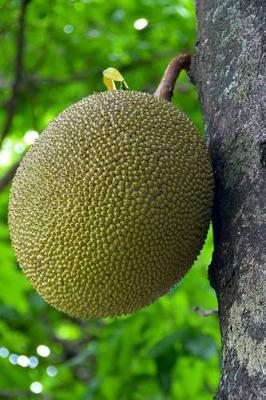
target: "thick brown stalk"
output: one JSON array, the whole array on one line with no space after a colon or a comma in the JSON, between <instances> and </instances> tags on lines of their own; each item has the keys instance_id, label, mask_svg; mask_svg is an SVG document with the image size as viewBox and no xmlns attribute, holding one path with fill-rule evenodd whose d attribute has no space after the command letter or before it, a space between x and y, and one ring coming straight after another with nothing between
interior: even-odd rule
<instances>
[{"instance_id":1,"label":"thick brown stalk","mask_svg":"<svg viewBox=\"0 0 266 400\"><path fill-rule=\"evenodd\" d=\"M191 54L184 54L177 56L171 60L167 67L159 84L154 94L155 96L166 100L171 101L176 81L182 69L189 70L191 62Z\"/></svg>"}]
</instances>

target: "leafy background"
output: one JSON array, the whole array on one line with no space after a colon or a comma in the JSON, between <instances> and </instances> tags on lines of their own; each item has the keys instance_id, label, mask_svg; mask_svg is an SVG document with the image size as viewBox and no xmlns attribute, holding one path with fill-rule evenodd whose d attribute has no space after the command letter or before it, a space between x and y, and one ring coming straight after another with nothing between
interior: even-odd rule
<instances>
[{"instance_id":1,"label":"leafy background","mask_svg":"<svg viewBox=\"0 0 266 400\"><path fill-rule=\"evenodd\" d=\"M207 400L213 398L219 379L220 339L218 321L215 315L205 317L194 309L217 309L216 299L207 279L207 268L210 262L212 250L212 235L210 231L204 248L190 272L171 292L149 307L126 317L104 319L78 320L70 318L47 305L33 290L18 267L10 242L7 223L9 184L0 194L0 398L29 399L144 400ZM25 16L25 39L23 65L12 123L0 149L0 175L3 176L21 158L23 153L51 119L70 104L91 93L104 90L101 72L110 65L118 68L124 75L131 89L153 92L170 58L180 52L193 51L195 39L195 22L194 3L190 0L71 0L31 0L27 6ZM0 127L6 124L14 74L17 49L18 22L22 4L20 0L0 0ZM185 75L181 73L174 96L174 103L189 115L202 133L203 127L196 91ZM147 27L137 30L139 18L146 18Z\"/></svg>"}]
</instances>

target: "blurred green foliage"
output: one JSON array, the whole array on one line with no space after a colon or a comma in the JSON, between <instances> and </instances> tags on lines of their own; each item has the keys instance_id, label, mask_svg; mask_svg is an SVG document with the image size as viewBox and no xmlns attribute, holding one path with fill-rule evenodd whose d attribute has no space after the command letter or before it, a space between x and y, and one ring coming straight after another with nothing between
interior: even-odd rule
<instances>
[{"instance_id":1,"label":"blurred green foliage","mask_svg":"<svg viewBox=\"0 0 266 400\"><path fill-rule=\"evenodd\" d=\"M72 319L50 307L35 292L20 271L10 244L7 222L9 186L0 195L0 398L28 399L83 400L208 400L213 398L219 379L220 334L216 316L205 317L194 311L194 307L205 309L217 309L216 299L207 279L207 268L210 262L212 250L212 234L210 230L204 249L190 272L176 288L149 307L126 317L83 321ZM21 155L28 146L32 131L40 132L48 122L67 106L92 92L104 90L101 73L107 66L114 66L123 73L131 89L153 92L170 58L177 53L193 51L195 36L195 22L193 0L116 0L112 1L96 0L32 0L27 8L24 67L20 93L17 98L16 111L10 131L0 150L0 175L4 174ZM17 0L0 0L0 125L4 125L7 112L7 102L10 97L17 48L16 39L21 2ZM185 75L181 74L173 102L189 115L202 132L202 124L196 91ZM139 31L135 22L140 18L146 18L148 25ZM52 352L44 357L38 346L42 344L47 346Z\"/></svg>"}]
</instances>

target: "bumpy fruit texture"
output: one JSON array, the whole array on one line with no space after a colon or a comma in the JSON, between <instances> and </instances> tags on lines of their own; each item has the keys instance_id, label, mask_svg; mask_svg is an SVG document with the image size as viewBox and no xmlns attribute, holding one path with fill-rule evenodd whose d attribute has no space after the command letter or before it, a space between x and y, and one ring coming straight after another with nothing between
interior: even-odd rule
<instances>
[{"instance_id":1,"label":"bumpy fruit texture","mask_svg":"<svg viewBox=\"0 0 266 400\"><path fill-rule=\"evenodd\" d=\"M13 181L9 212L9 222L12 241L20 266L40 295L54 307L76 317L99 317L126 314L145 306L166 292L187 272L203 245L210 219L213 194L213 179L208 153L194 126L187 117L168 102L145 93L130 91L115 91L92 95L70 107L50 123L38 140L34 143L22 162Z\"/></svg>"}]
</instances>

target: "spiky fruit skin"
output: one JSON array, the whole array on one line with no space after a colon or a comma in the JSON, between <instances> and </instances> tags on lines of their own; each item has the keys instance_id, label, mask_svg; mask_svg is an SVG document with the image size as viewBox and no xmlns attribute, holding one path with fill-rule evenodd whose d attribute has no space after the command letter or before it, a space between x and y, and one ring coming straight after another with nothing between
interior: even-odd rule
<instances>
[{"instance_id":1,"label":"spiky fruit skin","mask_svg":"<svg viewBox=\"0 0 266 400\"><path fill-rule=\"evenodd\" d=\"M9 210L9 223L12 241L19 264L39 294L54 307L75 317L99 317L126 314L145 306L169 290L187 272L203 245L210 219L213 195L213 181L210 160L206 149L194 126L185 115L168 102L145 93L129 91L116 91L92 95L70 107L51 122L25 156L13 181Z\"/></svg>"}]
</instances>

